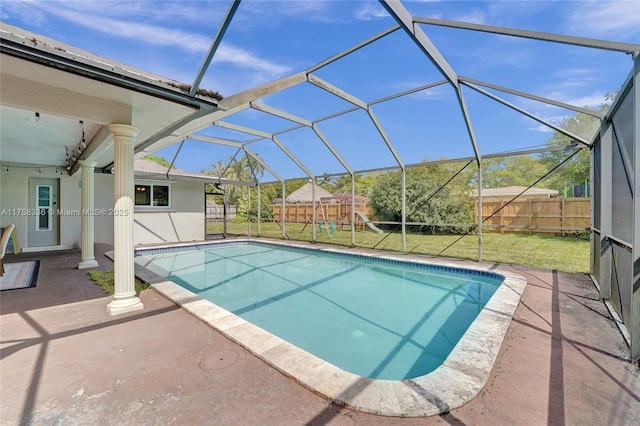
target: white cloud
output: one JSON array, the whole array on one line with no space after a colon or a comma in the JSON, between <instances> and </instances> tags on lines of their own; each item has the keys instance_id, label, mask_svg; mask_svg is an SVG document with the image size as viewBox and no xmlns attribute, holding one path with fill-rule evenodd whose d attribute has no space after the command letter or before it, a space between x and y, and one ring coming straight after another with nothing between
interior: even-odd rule
<instances>
[{"instance_id":1,"label":"white cloud","mask_svg":"<svg viewBox=\"0 0 640 426\"><path fill-rule=\"evenodd\" d=\"M528 130L544 133L550 133L554 131L553 129L545 125L541 124L540 125L533 127L528 127Z\"/></svg>"},{"instance_id":2,"label":"white cloud","mask_svg":"<svg viewBox=\"0 0 640 426\"><path fill-rule=\"evenodd\" d=\"M27 21L40 28L46 21L46 15L41 11L30 7L25 3L21 2L5 1L0 8L0 16L3 21L7 21L14 18L23 21Z\"/></svg>"},{"instance_id":3,"label":"white cloud","mask_svg":"<svg viewBox=\"0 0 640 426\"><path fill-rule=\"evenodd\" d=\"M413 93L407 96L415 99L424 100L438 100L452 98L450 97L454 96L449 85L445 83L445 85L436 86L428 89ZM411 87L416 87L415 85Z\"/></svg>"},{"instance_id":4,"label":"white cloud","mask_svg":"<svg viewBox=\"0 0 640 426\"><path fill-rule=\"evenodd\" d=\"M487 16L485 12L481 10L474 10L455 17L454 16L453 20L470 23L481 24L487 24Z\"/></svg>"},{"instance_id":5,"label":"white cloud","mask_svg":"<svg viewBox=\"0 0 640 426\"><path fill-rule=\"evenodd\" d=\"M110 36L129 39L151 45L173 47L190 53L205 54L208 50L212 41L212 36L200 34L177 28L170 28L166 26L148 24L109 17L97 14L108 2L91 3L93 7L89 8L90 14L79 8L58 7L67 4L63 2L55 5L50 2L37 4L47 13L53 14L70 22ZM246 69L266 73L269 78L277 78L289 72L290 68L259 57L251 52L222 42L217 51L215 57L216 61L227 63ZM120 7L119 12L126 11L132 12L136 7L134 3L113 3ZM193 14L192 9L182 9L183 15ZM165 19L173 16L169 15Z\"/></svg>"},{"instance_id":6,"label":"white cloud","mask_svg":"<svg viewBox=\"0 0 640 426\"><path fill-rule=\"evenodd\" d=\"M245 11L253 15L268 16L271 24L279 22L285 18L295 18L309 21L324 22L334 22L339 19L333 12L332 7L338 2L327 0L299 0L295 1L258 1L248 2L241 4Z\"/></svg>"},{"instance_id":7,"label":"white cloud","mask_svg":"<svg viewBox=\"0 0 640 426\"><path fill-rule=\"evenodd\" d=\"M290 68L286 66L274 63L270 61L260 58L245 50L225 44L221 44L216 54L215 58L217 61L226 62L245 68L267 73L271 77L278 77L290 72Z\"/></svg>"},{"instance_id":8,"label":"white cloud","mask_svg":"<svg viewBox=\"0 0 640 426\"><path fill-rule=\"evenodd\" d=\"M594 94L585 95L577 97L570 97L561 101L568 104L580 107L586 107L594 109L598 108L602 104L606 101L604 94L600 93L592 93Z\"/></svg>"},{"instance_id":9,"label":"white cloud","mask_svg":"<svg viewBox=\"0 0 640 426\"><path fill-rule=\"evenodd\" d=\"M384 10L384 8L376 3L366 3L365 5L355 11L355 18L359 20L369 21L386 18L390 15Z\"/></svg>"},{"instance_id":10,"label":"white cloud","mask_svg":"<svg viewBox=\"0 0 640 426\"><path fill-rule=\"evenodd\" d=\"M640 33L640 3L636 0L629 1L593 1L576 3L572 4L568 18L568 26L570 31L597 35L612 39L618 38L622 34L629 36Z\"/></svg>"}]
</instances>

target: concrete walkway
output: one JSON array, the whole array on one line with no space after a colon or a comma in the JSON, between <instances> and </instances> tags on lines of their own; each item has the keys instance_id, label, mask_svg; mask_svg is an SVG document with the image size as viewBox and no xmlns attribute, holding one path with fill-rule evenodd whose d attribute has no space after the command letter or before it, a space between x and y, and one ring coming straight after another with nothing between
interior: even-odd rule
<instances>
[{"instance_id":1,"label":"concrete walkway","mask_svg":"<svg viewBox=\"0 0 640 426\"><path fill-rule=\"evenodd\" d=\"M0 292L0 420L2 425L94 425L326 425L432 425L635 425L640 424L640 369L628 361L629 351L603 304L597 300L597 291L587 275L511 267L529 280L489 380L481 394L467 405L441 416L418 419L376 417L332 404L278 372L151 289L140 294L145 310L110 318L105 308L110 299L89 279L87 271L74 269L81 257L78 251L65 252L7 256L6 262L41 259L41 268L37 288ZM111 261L102 255L109 247L95 248L102 269L112 269Z\"/></svg>"}]
</instances>

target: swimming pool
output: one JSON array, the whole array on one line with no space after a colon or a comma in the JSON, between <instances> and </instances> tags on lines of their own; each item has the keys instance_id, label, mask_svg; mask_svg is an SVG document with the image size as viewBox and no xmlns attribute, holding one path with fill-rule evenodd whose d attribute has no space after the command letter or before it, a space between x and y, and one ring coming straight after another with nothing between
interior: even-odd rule
<instances>
[{"instance_id":1,"label":"swimming pool","mask_svg":"<svg viewBox=\"0 0 640 426\"><path fill-rule=\"evenodd\" d=\"M170 248L139 251L135 262L172 281L157 283L154 287L288 375L319 393L366 411L390 415L419 415L432 414L455 407L461 395L476 395L486 380L479 385L476 376L488 375L506 330L503 310L515 310L521 291L513 283L525 283L508 274L462 269L450 266L408 262L406 256L382 255L382 259L334 250L319 250L303 243L293 250L289 244L240 241L216 243L174 249ZM504 333L499 337L486 336L487 318ZM390 404L383 401L390 395L394 395ZM475 334L479 341L464 339ZM511 291L504 293L505 284Z\"/></svg>"},{"instance_id":2,"label":"swimming pool","mask_svg":"<svg viewBox=\"0 0 640 426\"><path fill-rule=\"evenodd\" d=\"M203 247L146 253L140 256L147 268L242 318L345 370L364 377L392 380L400 380L418 377L433 371L442 363L503 280L499 275L404 262L250 242L211 245Z\"/></svg>"}]
</instances>

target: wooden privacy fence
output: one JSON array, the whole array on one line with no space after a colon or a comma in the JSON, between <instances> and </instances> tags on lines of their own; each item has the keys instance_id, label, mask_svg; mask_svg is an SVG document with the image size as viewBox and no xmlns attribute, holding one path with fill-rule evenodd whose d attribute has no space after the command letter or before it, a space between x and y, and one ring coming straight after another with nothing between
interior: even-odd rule
<instances>
[{"instance_id":1,"label":"wooden privacy fence","mask_svg":"<svg viewBox=\"0 0 640 426\"><path fill-rule=\"evenodd\" d=\"M321 206L319 202L316 205L316 220L337 221L341 220L346 221L350 221L350 203L345 207L344 203L325 203L323 202ZM285 211L285 221L292 223L305 223L309 221L313 213L313 203L298 203L296 204L287 204ZM279 221L282 219L282 204L273 204L271 207L273 211L273 221ZM371 219L371 208L367 204L361 203L355 203L355 211L361 211ZM356 215L356 225L361 219Z\"/></svg>"},{"instance_id":2,"label":"wooden privacy fence","mask_svg":"<svg viewBox=\"0 0 640 426\"><path fill-rule=\"evenodd\" d=\"M552 233L561 235L587 232L590 225L590 198L586 197L579 198L556 198L520 200L514 201L507 205L509 200L483 200L482 207L482 215L486 226L483 230L503 233L508 232L517 232L534 234L545 233ZM475 213L475 220L478 216L478 207L476 202ZM486 219L496 212L495 216Z\"/></svg>"}]
</instances>

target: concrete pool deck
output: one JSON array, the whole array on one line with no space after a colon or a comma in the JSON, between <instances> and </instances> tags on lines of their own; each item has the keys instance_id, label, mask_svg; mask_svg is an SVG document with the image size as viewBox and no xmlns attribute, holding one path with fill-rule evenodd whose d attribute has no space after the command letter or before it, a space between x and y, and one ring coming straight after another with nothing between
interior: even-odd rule
<instances>
[{"instance_id":1,"label":"concrete pool deck","mask_svg":"<svg viewBox=\"0 0 640 426\"><path fill-rule=\"evenodd\" d=\"M90 280L86 271L74 269L80 257L78 251L8 255L6 262L41 259L39 283L35 288L0 293L1 362L0 367L0 424L132 424L319 425L401 425L466 424L475 425L602 424L623 425L640 424L640 369L628 361L629 350L587 275L512 266L488 264L525 276L528 282L485 386L473 400L444 414L423 418L383 417L365 413L327 400L294 381L150 288L141 294L145 310L110 318L105 309L110 299ZM100 255L110 248L99 246L95 248L102 269L112 269L111 261Z\"/></svg>"},{"instance_id":2,"label":"concrete pool deck","mask_svg":"<svg viewBox=\"0 0 640 426\"><path fill-rule=\"evenodd\" d=\"M430 259L427 263L423 256L378 252L361 248L343 249L324 245L290 241L268 240L269 244L328 252L357 254L365 256L451 267L469 270L491 271L505 277L503 282L443 363L434 371L423 376L405 380L380 380L363 377L341 369L202 298L190 291L143 268L138 269L137 275L145 281L154 283L153 288L178 305L297 382L331 401L369 413L384 416L407 417L423 417L439 414L461 406L475 398L486 383L526 284L525 278L512 272L476 263L459 261L455 264L444 259ZM203 248L207 245L181 245L181 247ZM208 243L209 245L228 244L226 240ZM245 239L237 239L233 242L252 241ZM156 251L164 246L155 246Z\"/></svg>"}]
</instances>

